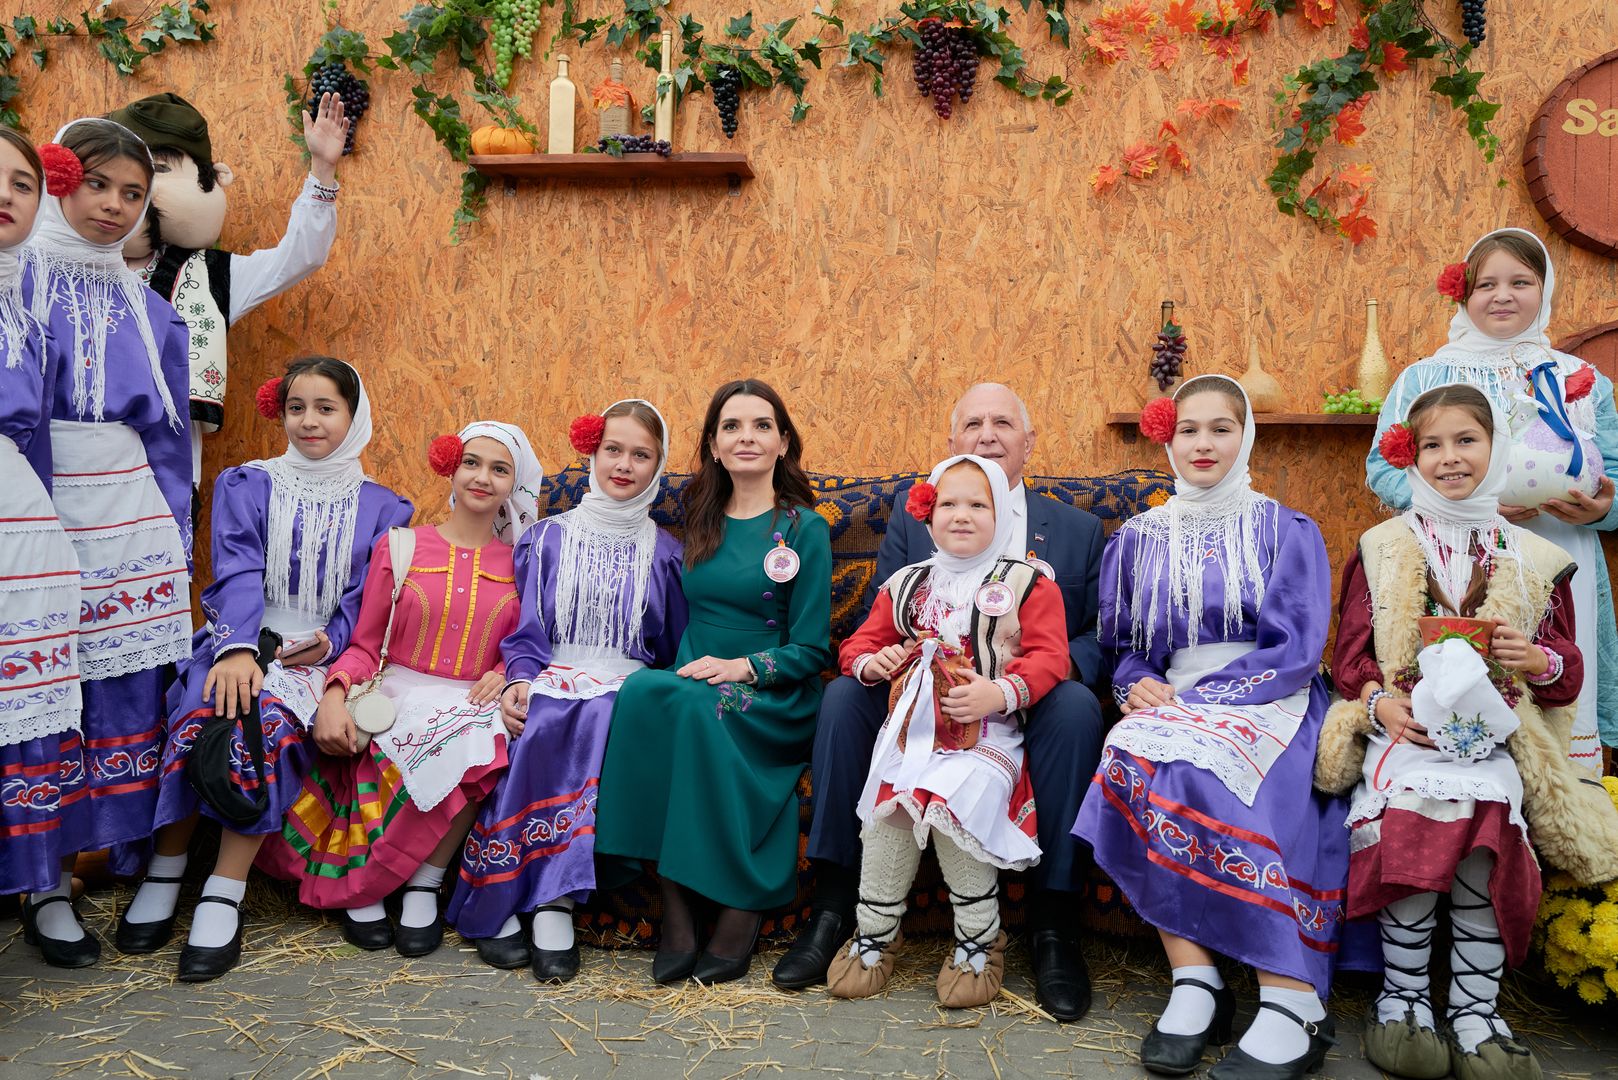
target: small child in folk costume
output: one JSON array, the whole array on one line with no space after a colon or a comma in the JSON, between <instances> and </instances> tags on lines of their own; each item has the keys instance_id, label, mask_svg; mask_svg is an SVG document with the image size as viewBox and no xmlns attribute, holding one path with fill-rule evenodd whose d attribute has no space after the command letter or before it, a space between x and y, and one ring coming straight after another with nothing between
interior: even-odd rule
<instances>
[{"instance_id":1,"label":"small child in folk costume","mask_svg":"<svg viewBox=\"0 0 1618 1080\"><path fill-rule=\"evenodd\" d=\"M155 167L143 143L129 131L104 119L72 121L42 153L48 181L37 230L24 250L22 292L33 313L64 353L48 393L55 510L78 555L82 595L77 641L83 703L83 762L88 781L89 829L84 838L86 849L114 848L112 867L118 874L133 874L144 857L158 798L163 735L165 668L189 656L192 630L189 600L191 539L189 446L184 419L188 333L170 305L144 286L122 261L121 243L144 219ZM50 904L31 925L45 950L62 960L64 949L92 959L97 949L64 904Z\"/></svg>"},{"instance_id":2,"label":"small child in folk costume","mask_svg":"<svg viewBox=\"0 0 1618 1080\"><path fill-rule=\"evenodd\" d=\"M316 909L340 909L344 937L357 947L373 950L394 946L402 956L427 955L443 941L439 897L447 866L460 850L478 809L507 766L507 739L497 703L506 678L498 647L519 619L511 546L535 520L542 470L523 431L512 425L482 420L434 441L428 457L433 469L451 480L450 515L444 522L386 534L373 551L352 642L331 666L315 719L315 741L321 751L280 831L259 853L260 868L298 883L300 900ZM358 736L356 712L376 719L379 710L385 721L367 743ZM382 901L403 885L398 931L391 926Z\"/></svg>"},{"instance_id":3,"label":"small child in folk costume","mask_svg":"<svg viewBox=\"0 0 1618 1080\"><path fill-rule=\"evenodd\" d=\"M1545 859L1586 883L1618 876L1618 815L1601 787L1582 782L1566 751L1583 676L1571 594L1574 565L1561 548L1504 520L1498 506L1510 441L1500 411L1475 387L1451 383L1416 397L1404 422L1385 432L1379 451L1390 466L1404 468L1412 509L1364 534L1344 574L1333 674L1344 701L1332 707L1322 734L1315 782L1324 791L1355 791L1348 819L1353 850L1348 895L1350 917L1377 916L1386 978L1365 1034L1367 1058L1390 1073L1411 1077L1455 1076L1460 1080L1533 1080L1541 1067L1498 1014L1496 1003L1503 971L1525 959L1541 889L1540 871L1530 840ZM1445 1038L1436 1033L1428 969L1440 893L1449 895L1452 938ZM1424 649L1418 618L1450 616L1452 631Z\"/></svg>"},{"instance_id":4,"label":"small child in folk costume","mask_svg":"<svg viewBox=\"0 0 1618 1080\"><path fill-rule=\"evenodd\" d=\"M367 478L359 457L372 437L371 406L359 375L350 365L328 356L299 359L258 391L260 414L280 422L288 445L281 456L225 469L215 482L211 507L212 580L201 598L206 621L168 694L168 732L156 821L155 852L143 883L118 923L116 943L124 953L151 953L165 946L172 933L189 844L200 812L221 823L220 853L212 875L206 881L178 964L182 981L201 981L221 975L240 959L238 904L245 894L248 872L266 835L279 833L286 810L298 796L316 751L311 731L328 664L346 649L358 615L370 552L392 527L409 526L411 502ZM209 756L192 761L199 736L220 717L232 723L228 769L238 790L266 796L256 821L229 820L200 798L190 776ZM262 734L263 776L259 776L240 723L249 717L256 697ZM277 632L283 644L265 674L257 655L262 627Z\"/></svg>"},{"instance_id":5,"label":"small child in folk costume","mask_svg":"<svg viewBox=\"0 0 1618 1080\"><path fill-rule=\"evenodd\" d=\"M937 975L937 998L948 1007L974 1007L991 1001L1001 990L1006 938L1000 927L997 880L1000 869L1023 869L1039 861L1033 794L1024 767L1022 724L1025 711L1065 678L1069 669L1063 600L1057 585L1025 562L1001 557L1014 524L1005 474L997 464L974 455L957 455L935 466L926 482L912 487L907 510L928 525L937 549L928 561L903 568L883 585L868 620L840 648L841 670L869 684L892 679L891 708L877 741L858 811L864 826L856 936L830 967L827 989L836 997L857 998L875 995L886 985L902 942L900 924L906 897L930 836L954 906L955 948Z\"/></svg>"},{"instance_id":6,"label":"small child in folk costume","mask_svg":"<svg viewBox=\"0 0 1618 1080\"><path fill-rule=\"evenodd\" d=\"M600 416L579 417L569 431L574 448L589 462L589 486L577 508L546 519L525 534L514 552L520 610L518 626L501 644L508 682L501 699L511 762L468 837L448 918L462 936L475 941L480 957L497 968L530 965L537 979L567 981L578 972L579 954L573 931L573 907L596 888L594 850L597 792L617 689L632 671L671 664L687 622L686 600L681 587L682 544L650 520L667 457L667 429L662 416L648 401L631 399L614 403ZM531 931L521 925L523 914L532 914Z\"/></svg>"},{"instance_id":7,"label":"small child in folk costume","mask_svg":"<svg viewBox=\"0 0 1618 1080\"><path fill-rule=\"evenodd\" d=\"M1113 692L1125 716L1111 730L1073 831L1093 846L1097 861L1161 938L1173 975L1170 1003L1141 1045L1140 1061L1151 1072L1180 1076L1196 1069L1208 1045L1229 1041L1236 1001L1215 963L1216 953L1249 965L1257 971L1260 1004L1250 1027L1211 1072L1213 1078L1298 1077L1317 1069L1334 1037L1325 1005L1339 948L1349 845L1341 823L1346 807L1310 791L1316 743L1330 699L1319 669L1330 623L1330 567L1320 530L1311 519L1253 490L1248 469L1256 428L1244 390L1222 376L1197 376L1142 411L1141 431L1165 446L1177 479L1172 499L1129 520L1110 539L1103 555L1100 634L1114 661Z\"/></svg>"},{"instance_id":8,"label":"small child in folk costume","mask_svg":"<svg viewBox=\"0 0 1618 1080\"><path fill-rule=\"evenodd\" d=\"M72 854L83 847L89 812L80 730L81 692L75 643L79 624L79 564L52 504L48 393L62 359L24 303L17 250L33 231L44 190L44 169L36 149L16 131L0 127L0 230L0 486L8 499L0 520L0 894L31 893L30 919L56 906L69 921ZM99 947L87 936L64 954L47 945L45 956L50 963L93 963Z\"/></svg>"},{"instance_id":9,"label":"small child in folk costume","mask_svg":"<svg viewBox=\"0 0 1618 1080\"><path fill-rule=\"evenodd\" d=\"M1566 500L1552 499L1537 509L1501 504L1500 516L1563 548L1576 565L1570 588L1584 667L1569 755L1588 777L1600 776L1603 744L1618 746L1618 624L1600 534L1618 529L1613 480L1618 474L1618 419L1612 382L1580 358L1552 349L1548 331L1557 278L1547 250L1538 237L1520 228L1492 231L1472 245L1465 262L1448 266L1438 280L1438 292L1458 304L1444 346L1402 370L1385 399L1367 462L1368 483L1385 504L1401 511L1412 505L1406 470L1390 465L1380 454L1379 441L1388 428L1402 420L1419 394L1447 383L1464 383L1480 389L1507 416L1518 397L1529 392L1529 371L1550 360L1566 390L1567 417L1573 430L1593 440L1607 473L1594 495L1575 490Z\"/></svg>"}]
</instances>

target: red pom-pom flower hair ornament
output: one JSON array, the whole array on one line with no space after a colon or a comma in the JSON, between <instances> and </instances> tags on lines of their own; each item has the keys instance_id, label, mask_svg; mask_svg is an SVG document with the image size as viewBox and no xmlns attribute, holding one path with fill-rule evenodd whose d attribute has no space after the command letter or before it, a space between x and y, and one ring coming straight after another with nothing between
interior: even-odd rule
<instances>
[{"instance_id":1,"label":"red pom-pom flower hair ornament","mask_svg":"<svg viewBox=\"0 0 1618 1080\"><path fill-rule=\"evenodd\" d=\"M569 430L569 440L572 447L576 452L586 457L592 456L599 447L602 441L606 420L601 414L584 414L572 421Z\"/></svg>"},{"instance_id":2,"label":"red pom-pom flower hair ornament","mask_svg":"<svg viewBox=\"0 0 1618 1080\"><path fill-rule=\"evenodd\" d=\"M1412 432L1404 424L1395 424L1386 430L1378 442L1378 448L1385 461L1394 468L1406 469L1414 465L1416 460L1416 442Z\"/></svg>"},{"instance_id":3,"label":"red pom-pom flower hair ornament","mask_svg":"<svg viewBox=\"0 0 1618 1080\"><path fill-rule=\"evenodd\" d=\"M38 150L44 169L46 191L50 195L60 198L70 195L82 184L84 173L82 162L72 150L61 144L53 142L41 145Z\"/></svg>"},{"instance_id":4,"label":"red pom-pom flower hair ornament","mask_svg":"<svg viewBox=\"0 0 1618 1080\"><path fill-rule=\"evenodd\" d=\"M1586 365L1581 367L1566 379L1564 386L1564 396L1566 401L1570 402L1579 400L1589 395L1595 386L1595 371L1591 366Z\"/></svg>"},{"instance_id":5,"label":"red pom-pom flower hair ornament","mask_svg":"<svg viewBox=\"0 0 1618 1080\"><path fill-rule=\"evenodd\" d=\"M1437 278L1436 289L1440 294L1459 304L1465 301L1467 281L1467 265L1464 261L1447 265Z\"/></svg>"},{"instance_id":6,"label":"red pom-pom flower hair ornament","mask_svg":"<svg viewBox=\"0 0 1618 1080\"><path fill-rule=\"evenodd\" d=\"M912 486L907 497L906 510L916 520L925 524L930 521L937 499L937 489L931 482L921 481Z\"/></svg>"},{"instance_id":7,"label":"red pom-pom flower hair ornament","mask_svg":"<svg viewBox=\"0 0 1618 1080\"><path fill-rule=\"evenodd\" d=\"M1168 397L1159 397L1147 403L1140 413L1139 428L1142 434L1152 441L1165 445L1172 440L1177 423L1177 407L1175 401Z\"/></svg>"},{"instance_id":8,"label":"red pom-pom flower hair ornament","mask_svg":"<svg viewBox=\"0 0 1618 1080\"><path fill-rule=\"evenodd\" d=\"M283 410L281 391L284 377L278 376L265 381L256 391L255 400L256 408L260 415L267 419L276 419L281 417Z\"/></svg>"},{"instance_id":9,"label":"red pom-pom flower hair ornament","mask_svg":"<svg viewBox=\"0 0 1618 1080\"><path fill-rule=\"evenodd\" d=\"M434 439L429 448L428 455L429 465L436 474L446 478L453 476L460 464L463 455L464 445L458 434L444 434Z\"/></svg>"}]
</instances>

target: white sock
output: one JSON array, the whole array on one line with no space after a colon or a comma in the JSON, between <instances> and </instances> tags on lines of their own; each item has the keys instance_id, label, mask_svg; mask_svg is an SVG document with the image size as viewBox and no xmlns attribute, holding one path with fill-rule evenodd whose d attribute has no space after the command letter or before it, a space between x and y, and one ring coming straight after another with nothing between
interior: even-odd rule
<instances>
[{"instance_id":1,"label":"white sock","mask_svg":"<svg viewBox=\"0 0 1618 1080\"><path fill-rule=\"evenodd\" d=\"M510 936L519 932L521 928L521 922L517 915L514 914L506 919L495 936L496 938L505 938Z\"/></svg>"},{"instance_id":2,"label":"white sock","mask_svg":"<svg viewBox=\"0 0 1618 1080\"><path fill-rule=\"evenodd\" d=\"M234 938L240 916L236 908L230 905L199 901L194 910L188 941L192 946L217 948L229 945ZM207 879L202 890L202 898L213 896L240 902L245 896L246 882L214 874Z\"/></svg>"},{"instance_id":3,"label":"white sock","mask_svg":"<svg viewBox=\"0 0 1618 1080\"><path fill-rule=\"evenodd\" d=\"M181 887L181 882L156 882L150 879L157 877L183 878L188 862L188 855L184 853L173 856L153 855L147 869L147 879L142 882L126 913L127 922L143 924L160 922L174 915Z\"/></svg>"},{"instance_id":4,"label":"white sock","mask_svg":"<svg viewBox=\"0 0 1618 1080\"><path fill-rule=\"evenodd\" d=\"M574 945L574 929L572 915L575 900L565 896L552 901L553 905L566 907L567 911L539 910L535 912L532 927L532 942L536 948L548 951L566 951Z\"/></svg>"},{"instance_id":5,"label":"white sock","mask_svg":"<svg viewBox=\"0 0 1618 1080\"><path fill-rule=\"evenodd\" d=\"M951 962L957 967L970 966L974 972L981 973L987 965L988 955L986 948L996 941L1000 928L998 893L998 869L991 864L981 862L947 836L934 830L934 849L950 895L953 913L953 931L957 941ZM985 947L967 949L962 942Z\"/></svg>"},{"instance_id":6,"label":"white sock","mask_svg":"<svg viewBox=\"0 0 1618 1080\"><path fill-rule=\"evenodd\" d=\"M1490 898L1488 880L1493 864L1493 855L1481 850L1475 851L1459 864L1451 890L1452 945L1448 1016L1456 1038L1465 1052L1474 1053L1478 1045L1495 1034L1513 1037L1510 1028L1498 1014L1497 1000L1505 967L1505 951Z\"/></svg>"},{"instance_id":7,"label":"white sock","mask_svg":"<svg viewBox=\"0 0 1618 1080\"><path fill-rule=\"evenodd\" d=\"M1239 1043L1239 1048L1260 1061L1273 1064L1284 1064L1303 1056L1311 1046L1308 1033L1288 1016L1270 1009L1260 1008ZM1320 1021L1327 1015L1324 1006L1312 990L1293 990L1275 987L1260 986L1260 1001L1273 1003L1287 1009L1305 1021Z\"/></svg>"},{"instance_id":8,"label":"white sock","mask_svg":"<svg viewBox=\"0 0 1618 1080\"><path fill-rule=\"evenodd\" d=\"M1423 892L1395 901L1378 913L1384 969L1384 987L1376 1002L1378 1020L1385 1023L1403 1020L1407 1012L1413 1012L1419 1026L1432 1031L1435 1027L1430 995L1429 967L1432 937L1436 927L1437 893Z\"/></svg>"},{"instance_id":9,"label":"white sock","mask_svg":"<svg viewBox=\"0 0 1618 1080\"><path fill-rule=\"evenodd\" d=\"M1208 1029L1215 1011L1215 1001L1211 993L1198 986L1188 985L1175 985L1164 1013L1157 1022L1158 1029L1166 1035L1199 1035ZM1173 980L1195 979L1217 989L1222 988L1224 984L1217 968L1213 966L1190 965L1172 968Z\"/></svg>"},{"instance_id":10,"label":"white sock","mask_svg":"<svg viewBox=\"0 0 1618 1080\"><path fill-rule=\"evenodd\" d=\"M918 869L922 853L911 830L877 822L863 830L857 906L855 910L857 934L850 943L850 952L859 951L863 967L872 968L881 960L881 947L893 941L899 932L908 892Z\"/></svg>"},{"instance_id":11,"label":"white sock","mask_svg":"<svg viewBox=\"0 0 1618 1080\"><path fill-rule=\"evenodd\" d=\"M375 922L386 918L386 911L384 905L380 902L347 909L347 913L352 922L365 923Z\"/></svg>"},{"instance_id":12,"label":"white sock","mask_svg":"<svg viewBox=\"0 0 1618 1080\"><path fill-rule=\"evenodd\" d=\"M81 940L85 935L71 907L72 871L61 871L58 887L45 891L32 894L29 901L36 903L52 896L61 896L68 899L68 903L52 902L39 909L35 916L35 924L39 934L59 941L74 942Z\"/></svg>"},{"instance_id":13,"label":"white sock","mask_svg":"<svg viewBox=\"0 0 1618 1080\"><path fill-rule=\"evenodd\" d=\"M430 926L438 916L438 888L444 880L446 868L424 863L411 876L407 884L431 886L434 891L409 890L404 892L400 921L401 926L419 928Z\"/></svg>"}]
</instances>

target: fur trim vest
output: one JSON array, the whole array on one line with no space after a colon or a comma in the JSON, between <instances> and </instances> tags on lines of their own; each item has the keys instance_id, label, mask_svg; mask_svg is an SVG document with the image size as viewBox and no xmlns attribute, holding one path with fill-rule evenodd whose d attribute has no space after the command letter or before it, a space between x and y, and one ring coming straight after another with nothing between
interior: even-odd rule
<instances>
[{"instance_id":1,"label":"fur trim vest","mask_svg":"<svg viewBox=\"0 0 1618 1080\"><path fill-rule=\"evenodd\" d=\"M1568 757L1574 707L1540 709L1525 686L1515 710L1523 726L1506 741L1524 785L1523 813L1529 825L1531 841L1544 860L1585 884L1618 877L1618 812L1602 786L1582 779ZM1406 523L1397 518L1380 524L1362 535L1359 548L1371 594L1373 645L1385 686L1398 671L1413 663L1421 647L1417 623L1428 595L1425 557ZM1497 620L1531 634L1541 624L1555 586L1576 569L1565 551L1550 542L1524 530L1519 537L1523 562L1520 580L1515 567L1502 563L1492 576L1476 617ZM1362 702L1338 700L1327 713L1320 738L1314 779L1318 789L1333 795L1348 793L1361 778L1370 723Z\"/></svg>"}]
</instances>

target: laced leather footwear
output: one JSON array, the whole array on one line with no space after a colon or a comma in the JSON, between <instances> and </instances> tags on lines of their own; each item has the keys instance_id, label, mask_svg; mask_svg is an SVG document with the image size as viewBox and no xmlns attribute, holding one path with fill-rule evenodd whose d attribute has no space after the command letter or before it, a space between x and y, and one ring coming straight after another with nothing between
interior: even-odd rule
<instances>
[{"instance_id":1,"label":"laced leather footwear","mask_svg":"<svg viewBox=\"0 0 1618 1080\"><path fill-rule=\"evenodd\" d=\"M948 1008L971 1008L987 1004L1000 994L1004 974L1004 954L1007 942L1007 935L1001 930L990 944L985 944L975 938L957 939L956 945L966 953L964 965L956 966L953 949L940 970L936 984L938 1001ZM980 954L988 957L981 972L974 970L970 962L973 957Z\"/></svg>"},{"instance_id":2,"label":"laced leather footwear","mask_svg":"<svg viewBox=\"0 0 1618 1080\"><path fill-rule=\"evenodd\" d=\"M801 990L828 980L828 970L842 945L849 940L854 921L851 915L827 908L813 911L809 921L773 969L771 979L778 988L789 990Z\"/></svg>"},{"instance_id":3,"label":"laced leather footwear","mask_svg":"<svg viewBox=\"0 0 1618 1080\"><path fill-rule=\"evenodd\" d=\"M890 922L875 934L854 934L848 947L837 954L831 962L826 975L828 993L835 997L846 999L860 999L874 996L883 990L891 977L896 959L903 946L903 936L899 925L905 905L904 899L890 902L877 901L861 898L859 904L877 915L886 916ZM868 966L863 959L867 953L879 954L876 963Z\"/></svg>"},{"instance_id":4,"label":"laced leather footwear","mask_svg":"<svg viewBox=\"0 0 1618 1080\"><path fill-rule=\"evenodd\" d=\"M1334 1021L1329 1014L1320 1021L1306 1021L1286 1007L1270 1001L1260 1001L1259 1008L1279 1012L1300 1026L1309 1037L1309 1046L1302 1055L1288 1062L1277 1064L1260 1061L1238 1046L1229 1051L1209 1072L1209 1080L1297 1080L1320 1069L1330 1047L1336 1044Z\"/></svg>"},{"instance_id":5,"label":"laced leather footwear","mask_svg":"<svg viewBox=\"0 0 1618 1080\"><path fill-rule=\"evenodd\" d=\"M1383 1071L1412 1080L1439 1080L1451 1072L1450 1047L1436 1031L1421 1025L1414 1009L1407 1009L1402 1019L1379 1022L1377 1009L1374 1003L1366 1022L1363 1045L1366 1058Z\"/></svg>"},{"instance_id":6,"label":"laced leather footwear","mask_svg":"<svg viewBox=\"0 0 1618 1080\"><path fill-rule=\"evenodd\" d=\"M1155 1025L1142 1042L1139 1059L1144 1068L1159 1075L1180 1076L1191 1073L1200 1063L1208 1045L1221 1046L1228 1044L1232 1036L1235 1002L1234 993L1228 986L1216 987L1196 978L1175 978L1173 986L1185 985L1197 987L1208 992L1214 1000L1214 1013L1203 1033L1187 1035L1164 1033Z\"/></svg>"}]
</instances>

